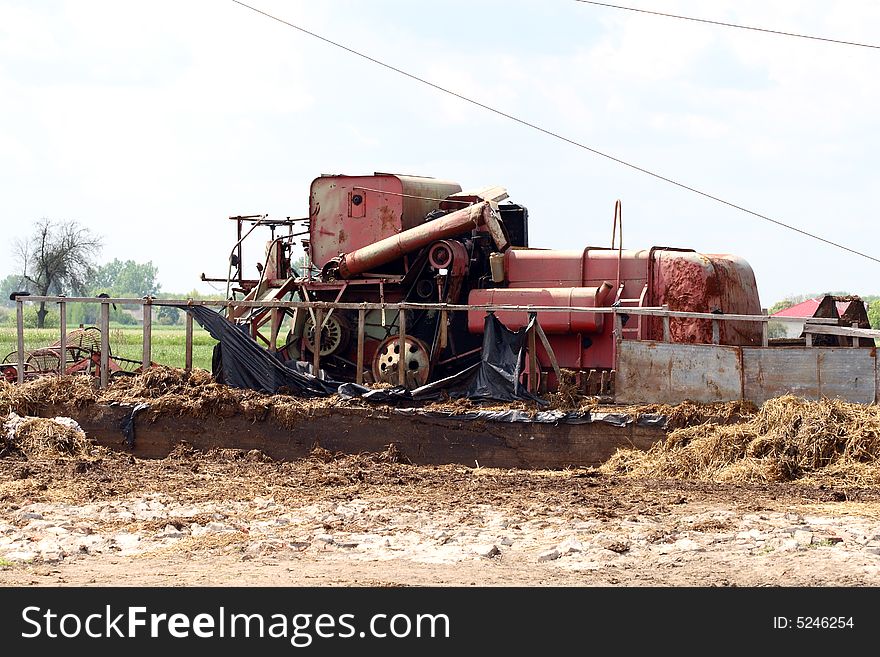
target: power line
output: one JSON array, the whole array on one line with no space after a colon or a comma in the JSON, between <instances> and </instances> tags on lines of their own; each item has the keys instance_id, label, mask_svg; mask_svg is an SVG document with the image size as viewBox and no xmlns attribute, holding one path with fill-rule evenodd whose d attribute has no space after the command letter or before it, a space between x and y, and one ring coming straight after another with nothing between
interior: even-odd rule
<instances>
[{"instance_id":1,"label":"power line","mask_svg":"<svg viewBox=\"0 0 880 657\"><path fill-rule=\"evenodd\" d=\"M588 0L573 0L580 3L647 14L715 25L799 38L821 41L831 43L875 49L880 49L880 45L869 44L790 32L724 22L687 16L666 13L655 11Z\"/></svg>"},{"instance_id":2,"label":"power line","mask_svg":"<svg viewBox=\"0 0 880 657\"><path fill-rule=\"evenodd\" d=\"M238 0L231 0L235 3L326 43L430 87L542 133L632 169L748 214L867 259L880 263L880 258L875 257L762 214L634 164L586 145L547 129L465 96L339 43L263 11Z\"/></svg>"}]
</instances>

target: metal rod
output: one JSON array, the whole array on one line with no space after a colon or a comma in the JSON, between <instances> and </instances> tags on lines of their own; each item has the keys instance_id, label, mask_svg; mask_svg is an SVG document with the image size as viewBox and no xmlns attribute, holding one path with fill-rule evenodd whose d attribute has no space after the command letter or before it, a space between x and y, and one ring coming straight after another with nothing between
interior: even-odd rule
<instances>
[{"instance_id":1,"label":"metal rod","mask_svg":"<svg viewBox=\"0 0 880 657\"><path fill-rule=\"evenodd\" d=\"M720 322L716 319L712 319L712 343L716 345L720 343Z\"/></svg>"},{"instance_id":2,"label":"metal rod","mask_svg":"<svg viewBox=\"0 0 880 657\"><path fill-rule=\"evenodd\" d=\"M18 383L24 383L24 370L25 364L24 355L24 332L23 309L23 301L17 300L16 312L17 340L17 379Z\"/></svg>"},{"instance_id":3,"label":"metal rod","mask_svg":"<svg viewBox=\"0 0 880 657\"><path fill-rule=\"evenodd\" d=\"M100 328L101 334L100 369L100 387L105 389L109 380L109 353L110 349L109 340L109 316L110 304L106 301L101 304Z\"/></svg>"},{"instance_id":4,"label":"metal rod","mask_svg":"<svg viewBox=\"0 0 880 657\"><path fill-rule=\"evenodd\" d=\"M406 387L406 382L407 359L406 357L406 315L404 310L400 310L398 317L398 338L399 342L398 367L398 385Z\"/></svg>"},{"instance_id":5,"label":"metal rod","mask_svg":"<svg viewBox=\"0 0 880 657\"><path fill-rule=\"evenodd\" d=\"M319 377L320 367L321 335L322 331L323 309L319 308L315 308L315 314L312 346L313 350L313 373L315 377Z\"/></svg>"},{"instance_id":6,"label":"metal rod","mask_svg":"<svg viewBox=\"0 0 880 657\"><path fill-rule=\"evenodd\" d=\"M365 326L366 308L358 308L357 346L356 382L359 386L363 384L364 356Z\"/></svg>"},{"instance_id":7,"label":"metal rod","mask_svg":"<svg viewBox=\"0 0 880 657\"><path fill-rule=\"evenodd\" d=\"M67 329L66 306L66 302L62 301L59 303L60 337L59 348L61 361L60 362L60 370L59 374L63 375L66 373L67 365Z\"/></svg>"},{"instance_id":8,"label":"metal rod","mask_svg":"<svg viewBox=\"0 0 880 657\"><path fill-rule=\"evenodd\" d=\"M663 326L663 342L671 342L671 335L670 320L669 316L663 316L662 320ZM668 310L668 305L663 305L664 310Z\"/></svg>"},{"instance_id":9,"label":"metal rod","mask_svg":"<svg viewBox=\"0 0 880 657\"><path fill-rule=\"evenodd\" d=\"M142 363L142 370L145 371L151 367L152 359L151 343L152 341L152 305L146 301L143 307L143 340Z\"/></svg>"},{"instance_id":10,"label":"metal rod","mask_svg":"<svg viewBox=\"0 0 880 657\"><path fill-rule=\"evenodd\" d=\"M192 370L193 364L193 316L187 311L185 319L185 369L189 371Z\"/></svg>"},{"instance_id":11,"label":"metal rod","mask_svg":"<svg viewBox=\"0 0 880 657\"><path fill-rule=\"evenodd\" d=\"M858 347L859 345L859 337L853 336L852 339L852 346L854 347ZM859 322L855 321L856 322L852 322L852 328L854 329L858 329L859 327Z\"/></svg>"}]
</instances>

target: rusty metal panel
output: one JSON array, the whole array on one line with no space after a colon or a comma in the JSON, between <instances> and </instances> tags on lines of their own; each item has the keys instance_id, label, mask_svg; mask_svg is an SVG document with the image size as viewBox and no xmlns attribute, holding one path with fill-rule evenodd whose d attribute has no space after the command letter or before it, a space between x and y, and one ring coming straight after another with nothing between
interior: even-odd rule
<instances>
[{"instance_id":1,"label":"rusty metal panel","mask_svg":"<svg viewBox=\"0 0 880 657\"><path fill-rule=\"evenodd\" d=\"M876 358L874 349L817 347L809 348L751 348L743 347L743 366L744 398L759 404L771 398L787 394L793 394L809 399L818 399L822 397L836 398L859 403L872 403L876 396Z\"/></svg>"},{"instance_id":2,"label":"rusty metal panel","mask_svg":"<svg viewBox=\"0 0 880 657\"><path fill-rule=\"evenodd\" d=\"M729 401L742 399L742 376L740 348L727 346L681 344L644 341L622 340L618 348L618 360L615 378L615 401L621 403L678 403L688 400L700 402Z\"/></svg>"}]
</instances>

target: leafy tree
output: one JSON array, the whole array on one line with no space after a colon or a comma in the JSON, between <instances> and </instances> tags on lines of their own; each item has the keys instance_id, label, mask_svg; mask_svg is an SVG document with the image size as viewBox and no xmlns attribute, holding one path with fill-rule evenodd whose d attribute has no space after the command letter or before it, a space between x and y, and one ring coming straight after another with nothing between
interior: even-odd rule
<instances>
[{"instance_id":1,"label":"leafy tree","mask_svg":"<svg viewBox=\"0 0 880 657\"><path fill-rule=\"evenodd\" d=\"M158 276L158 269L151 261L144 263L138 263L132 260L122 261L118 259L114 260L101 266L96 269L90 281L89 286L93 294L106 293L111 296L126 297L135 297L154 296L159 293L160 285L157 280Z\"/></svg>"},{"instance_id":2,"label":"leafy tree","mask_svg":"<svg viewBox=\"0 0 880 657\"><path fill-rule=\"evenodd\" d=\"M26 279L21 275L11 274L0 281L0 305L14 308L15 302L10 299L10 295L16 292L21 292L25 291L30 292L30 285Z\"/></svg>"},{"instance_id":3,"label":"leafy tree","mask_svg":"<svg viewBox=\"0 0 880 657\"><path fill-rule=\"evenodd\" d=\"M101 239L75 221L54 221L43 217L35 224L32 235L27 240L17 240L14 244L14 252L23 278L28 281L32 293L42 296L53 294L84 294L94 271L94 259L101 249ZM43 328L48 311L45 304L41 301L37 314L37 326Z\"/></svg>"},{"instance_id":4,"label":"leafy tree","mask_svg":"<svg viewBox=\"0 0 880 657\"><path fill-rule=\"evenodd\" d=\"M867 314L871 327L875 329L880 328L880 299L875 299L869 304Z\"/></svg>"}]
</instances>

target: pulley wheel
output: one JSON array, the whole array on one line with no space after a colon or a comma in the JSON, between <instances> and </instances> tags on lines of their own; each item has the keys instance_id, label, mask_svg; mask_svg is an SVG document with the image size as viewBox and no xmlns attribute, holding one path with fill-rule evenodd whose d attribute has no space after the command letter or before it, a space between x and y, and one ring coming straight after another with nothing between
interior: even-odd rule
<instances>
[{"instance_id":1,"label":"pulley wheel","mask_svg":"<svg viewBox=\"0 0 880 657\"><path fill-rule=\"evenodd\" d=\"M351 333L350 326L346 318L337 311L322 321L323 325L320 338L320 353L322 357L341 352L347 347ZM314 354L314 345L315 329L313 317L309 316L306 320L304 327L305 347Z\"/></svg>"},{"instance_id":2,"label":"pulley wheel","mask_svg":"<svg viewBox=\"0 0 880 657\"><path fill-rule=\"evenodd\" d=\"M430 356L428 348L424 342L414 337L407 335L405 339L405 345L403 357L406 371L405 381L408 389L418 387L427 383L430 373ZM372 369L375 380L395 385L399 383L400 342L398 336L390 336L380 344L373 359Z\"/></svg>"}]
</instances>

